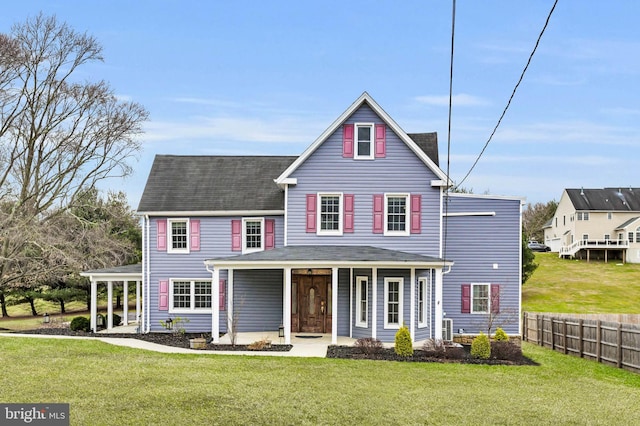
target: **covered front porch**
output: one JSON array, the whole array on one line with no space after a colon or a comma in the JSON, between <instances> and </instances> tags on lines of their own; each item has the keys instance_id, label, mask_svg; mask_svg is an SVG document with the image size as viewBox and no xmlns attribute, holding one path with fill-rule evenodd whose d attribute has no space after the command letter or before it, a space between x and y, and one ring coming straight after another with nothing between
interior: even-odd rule
<instances>
[{"instance_id":1,"label":"covered front porch","mask_svg":"<svg viewBox=\"0 0 640 426\"><path fill-rule=\"evenodd\" d=\"M88 277L91 283L91 296L90 325L91 329L94 333L98 332L98 283L106 284L107 288L107 308L106 331L111 333L118 324L113 324L114 302L113 304L114 292L114 285L122 285L123 289L123 298L122 302L123 308L122 314L123 327L127 327L127 331L131 331L129 316L129 283L135 283L136 292L135 301L135 322L139 326L142 322L142 290L141 286L142 278L142 264L135 264L82 272L81 276Z\"/></svg>"},{"instance_id":2,"label":"covered front porch","mask_svg":"<svg viewBox=\"0 0 640 426\"><path fill-rule=\"evenodd\" d=\"M442 268L449 268L453 263L433 257L373 247L353 246L296 246L229 257L205 260L205 265L212 275L212 282L217 283L224 274L227 278L226 293L226 335L220 337L221 325L220 306L214 303L212 307L211 325L213 343L217 343L259 327L280 328L279 338L286 344L292 344L293 338L304 339L309 335L320 334L330 336L330 344L337 344L342 337L353 340L362 337L378 338L384 342L392 342L399 325L406 324L410 331L413 341L442 336ZM281 286L277 301L273 297L264 303L281 311L270 318L280 320L280 326L261 323L259 314L254 314L253 325L246 320L239 327L234 310L240 306L234 295L239 292L245 296L260 285L261 276L271 276L270 282ZM246 311L256 308L257 301L251 300L252 305L243 307L245 318L252 314ZM220 300L220 286L213 286L212 300ZM275 271L281 283L273 279Z\"/></svg>"}]
</instances>

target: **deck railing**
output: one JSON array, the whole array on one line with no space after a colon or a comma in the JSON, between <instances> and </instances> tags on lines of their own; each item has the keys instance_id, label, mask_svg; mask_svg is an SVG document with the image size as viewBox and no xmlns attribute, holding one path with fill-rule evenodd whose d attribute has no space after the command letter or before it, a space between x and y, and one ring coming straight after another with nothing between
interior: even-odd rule
<instances>
[{"instance_id":1,"label":"deck railing","mask_svg":"<svg viewBox=\"0 0 640 426\"><path fill-rule=\"evenodd\" d=\"M560 256L565 255L573 255L582 249L625 249L629 248L629 240L596 240L588 239L586 240L579 240L575 242L568 246L562 246L559 251Z\"/></svg>"}]
</instances>

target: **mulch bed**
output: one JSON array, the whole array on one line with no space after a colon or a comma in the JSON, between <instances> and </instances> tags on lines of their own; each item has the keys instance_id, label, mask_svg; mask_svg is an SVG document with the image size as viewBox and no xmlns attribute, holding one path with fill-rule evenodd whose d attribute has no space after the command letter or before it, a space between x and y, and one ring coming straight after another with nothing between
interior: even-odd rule
<instances>
[{"instance_id":1,"label":"mulch bed","mask_svg":"<svg viewBox=\"0 0 640 426\"><path fill-rule=\"evenodd\" d=\"M464 346L462 351L457 351L455 355L439 355L419 349L415 349L413 355L408 357L404 357L396 354L393 348L384 348L368 353L363 352L362 349L352 346L343 346L333 345L328 347L327 358L354 359L382 360L387 361L414 362L458 363L473 364L496 365L538 365L536 362L521 354L509 360L497 359L492 359L482 360L471 357L469 350L469 346Z\"/></svg>"},{"instance_id":2,"label":"mulch bed","mask_svg":"<svg viewBox=\"0 0 640 426\"><path fill-rule=\"evenodd\" d=\"M57 335L108 338L132 338L162 345L183 348L190 348L190 339L195 338L205 337L208 342L204 350L225 351L244 351L267 352L285 352L291 350L292 345L273 344L269 347L265 347L261 349L250 349L248 345L244 345L216 344L210 343L211 337L210 333L156 333L134 334L96 333L77 331L73 331L68 328L54 327L43 327L38 329L19 331L22 334Z\"/></svg>"}]
</instances>

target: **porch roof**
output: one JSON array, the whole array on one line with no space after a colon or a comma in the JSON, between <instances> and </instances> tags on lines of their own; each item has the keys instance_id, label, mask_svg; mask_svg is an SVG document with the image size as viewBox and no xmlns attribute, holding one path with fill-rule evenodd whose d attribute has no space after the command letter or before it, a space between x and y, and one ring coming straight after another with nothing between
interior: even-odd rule
<instances>
[{"instance_id":1,"label":"porch roof","mask_svg":"<svg viewBox=\"0 0 640 426\"><path fill-rule=\"evenodd\" d=\"M136 264L113 267L99 269L81 272L80 275L88 278L89 276L90 280L103 281L110 280L108 281L139 280L142 278L142 266L141 262Z\"/></svg>"},{"instance_id":2,"label":"porch roof","mask_svg":"<svg viewBox=\"0 0 640 426\"><path fill-rule=\"evenodd\" d=\"M436 257L417 254L368 246L346 246L324 245L314 245L312 246L291 246L228 257L222 257L205 260L205 264L216 267L224 266L245 267L253 267L257 266L275 268L287 266L323 266L327 267L336 266L386 266L407 267L411 266L418 267L451 266L453 262Z\"/></svg>"}]
</instances>

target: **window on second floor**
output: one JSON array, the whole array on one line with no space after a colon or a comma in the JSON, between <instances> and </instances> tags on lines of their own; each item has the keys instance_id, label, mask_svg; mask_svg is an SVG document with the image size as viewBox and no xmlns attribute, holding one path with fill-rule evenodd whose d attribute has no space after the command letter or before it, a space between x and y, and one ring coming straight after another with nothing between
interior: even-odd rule
<instances>
[{"instance_id":1,"label":"window on second floor","mask_svg":"<svg viewBox=\"0 0 640 426\"><path fill-rule=\"evenodd\" d=\"M585 241L587 241L589 239L589 235L587 234L583 234L582 236L582 240Z\"/></svg>"},{"instance_id":2,"label":"window on second floor","mask_svg":"<svg viewBox=\"0 0 640 426\"><path fill-rule=\"evenodd\" d=\"M639 226L636 230L636 242L640 242L640 228Z\"/></svg>"},{"instance_id":3,"label":"window on second floor","mask_svg":"<svg viewBox=\"0 0 640 426\"><path fill-rule=\"evenodd\" d=\"M318 234L331 235L342 235L342 194L318 194L318 209L319 213L318 218Z\"/></svg>"},{"instance_id":4,"label":"window on second floor","mask_svg":"<svg viewBox=\"0 0 640 426\"><path fill-rule=\"evenodd\" d=\"M612 212L608 212L607 215L607 219L610 220L612 219Z\"/></svg>"},{"instance_id":5,"label":"window on second floor","mask_svg":"<svg viewBox=\"0 0 640 426\"><path fill-rule=\"evenodd\" d=\"M264 248L264 218L243 218L243 230L242 228L243 236L242 238L243 242L243 252L248 253L258 251L262 251Z\"/></svg>"},{"instance_id":6,"label":"window on second floor","mask_svg":"<svg viewBox=\"0 0 640 426\"><path fill-rule=\"evenodd\" d=\"M387 235L408 235L409 231L408 225L409 223L409 211L408 206L409 194L385 194L385 228L384 233Z\"/></svg>"}]
</instances>

